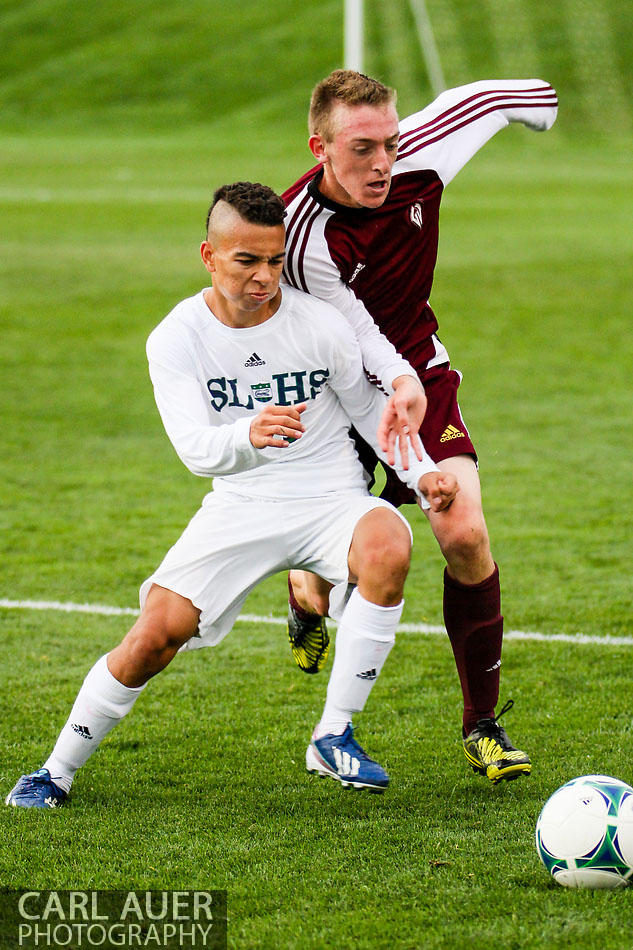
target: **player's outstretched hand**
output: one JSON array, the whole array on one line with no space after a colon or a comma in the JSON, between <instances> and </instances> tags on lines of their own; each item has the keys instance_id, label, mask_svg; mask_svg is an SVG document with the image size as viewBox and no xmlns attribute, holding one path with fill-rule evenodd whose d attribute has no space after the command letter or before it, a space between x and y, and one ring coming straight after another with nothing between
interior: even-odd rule
<instances>
[{"instance_id":1,"label":"player's outstretched hand","mask_svg":"<svg viewBox=\"0 0 633 950\"><path fill-rule=\"evenodd\" d=\"M449 507L460 489L457 479L452 473L436 471L424 474L419 480L418 487L430 505L432 511L437 512L443 511Z\"/></svg>"},{"instance_id":2,"label":"player's outstretched hand","mask_svg":"<svg viewBox=\"0 0 633 950\"><path fill-rule=\"evenodd\" d=\"M395 445L397 439L404 470L409 468L408 455L409 442L419 461L423 456L422 445L418 433L426 411L427 400L421 383L412 376L402 375L393 381L395 391L389 399L383 412L377 435L380 447L386 453L388 464L395 465Z\"/></svg>"},{"instance_id":3,"label":"player's outstretched hand","mask_svg":"<svg viewBox=\"0 0 633 950\"><path fill-rule=\"evenodd\" d=\"M250 441L255 448L262 448L269 446L284 448L294 441L300 438L305 429L301 422L301 413L305 410L307 403L290 406L270 406L263 409L252 421L250 427Z\"/></svg>"}]
</instances>

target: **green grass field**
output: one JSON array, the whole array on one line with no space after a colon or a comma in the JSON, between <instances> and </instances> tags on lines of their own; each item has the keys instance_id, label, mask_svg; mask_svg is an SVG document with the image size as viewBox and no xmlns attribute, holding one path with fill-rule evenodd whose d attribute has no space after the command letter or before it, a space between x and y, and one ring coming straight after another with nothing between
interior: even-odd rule
<instances>
[{"instance_id":1,"label":"green grass field","mask_svg":"<svg viewBox=\"0 0 633 950\"><path fill-rule=\"evenodd\" d=\"M628 563L633 524L631 287L633 180L626 116L608 138L582 112L582 87L559 53L550 77L543 48L539 73L555 81L579 125L565 117L544 137L511 128L488 145L446 190L433 302L453 364L464 372L462 406L480 453L487 519L502 577L507 630L543 633L545 640L506 638L501 699L515 698L507 730L534 758L532 778L494 789L468 769L459 740L460 694L447 638L403 632L358 724L360 740L390 772L392 785L385 796L355 795L305 774L302 756L325 696L326 677L305 677L292 662L281 624L241 622L217 649L177 658L77 777L69 808L55 815L0 810L0 881L3 888L214 889L228 890L229 948L279 950L485 947L619 950L633 927L631 893L567 892L548 878L533 849L534 823L545 799L574 775L603 771L633 783L630 700L633 590ZM105 3L90 24L77 16L63 33L72 5L42 1L3 8L0 24L14 39L0 81L3 111L0 158L0 316L2 331L0 596L4 602L49 601L135 607L139 584L153 569L210 487L186 472L168 443L153 402L144 353L146 335L176 302L205 283L197 248L211 191L224 181L253 177L281 189L308 166L303 110L312 83L336 63L340 6L320 5L333 24L321 44L296 44L267 88L256 83L277 42L288 41L282 3L272 4L269 18L245 5L254 27L261 27L261 60L251 76L244 69L257 57L228 13L213 22L222 107L205 112L205 98L181 100L203 77L204 44L178 43L179 15L160 5L143 42L137 26L150 5ZM88 667L124 635L131 617L0 608L0 785L5 791L47 756ZM411 512L416 546L403 623L440 625L442 562L421 513ZM246 605L250 615L284 615L285 577L264 583ZM159 84L152 49L163 34L173 69ZM317 4L291 5L298 37L314 19ZM395 21L387 44L373 53L385 72L398 47ZM453 83L486 74L481 49L476 73L455 72ZM29 38L41 44L33 63L23 66ZM101 92L90 104L88 59ZM596 636L600 642L556 640L559 634ZM237 51L223 69L222 40ZM624 61L625 38L617 37L615 63ZM117 61L116 35L130 56ZM68 82L69 67L86 82ZM42 26L59 16L57 32ZM120 86L110 82L118 61Z\"/></svg>"}]
</instances>

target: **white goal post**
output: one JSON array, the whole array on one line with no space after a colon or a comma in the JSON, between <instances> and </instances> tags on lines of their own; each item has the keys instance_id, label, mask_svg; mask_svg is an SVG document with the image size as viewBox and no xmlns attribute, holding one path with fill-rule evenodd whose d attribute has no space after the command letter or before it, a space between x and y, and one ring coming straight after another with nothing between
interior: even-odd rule
<instances>
[{"instance_id":1,"label":"white goal post","mask_svg":"<svg viewBox=\"0 0 633 950\"><path fill-rule=\"evenodd\" d=\"M425 0L408 0L411 11L414 18L420 46L433 92L435 97L446 88L440 59ZM363 72L364 44L364 0L344 0L344 68Z\"/></svg>"},{"instance_id":2,"label":"white goal post","mask_svg":"<svg viewBox=\"0 0 633 950\"><path fill-rule=\"evenodd\" d=\"M352 69L359 72L363 72L364 32L364 17L363 0L344 0L344 64L346 69Z\"/></svg>"}]
</instances>

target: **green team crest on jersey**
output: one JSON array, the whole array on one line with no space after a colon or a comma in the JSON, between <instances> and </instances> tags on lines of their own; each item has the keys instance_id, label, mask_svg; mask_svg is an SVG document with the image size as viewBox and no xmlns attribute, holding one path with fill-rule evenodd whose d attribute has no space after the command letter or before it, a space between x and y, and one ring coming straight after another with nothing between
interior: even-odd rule
<instances>
[{"instance_id":1,"label":"green team crest on jersey","mask_svg":"<svg viewBox=\"0 0 633 950\"><path fill-rule=\"evenodd\" d=\"M253 384L250 388L254 399L259 402L266 402L271 401L273 397L272 390L272 386L270 382L265 382L263 383Z\"/></svg>"}]
</instances>

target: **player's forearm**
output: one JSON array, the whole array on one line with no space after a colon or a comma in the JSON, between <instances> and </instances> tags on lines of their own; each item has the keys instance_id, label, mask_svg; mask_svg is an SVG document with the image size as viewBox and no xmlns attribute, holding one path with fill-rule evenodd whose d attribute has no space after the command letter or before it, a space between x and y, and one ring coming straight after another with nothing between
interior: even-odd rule
<instances>
[{"instance_id":1,"label":"player's forearm","mask_svg":"<svg viewBox=\"0 0 633 950\"><path fill-rule=\"evenodd\" d=\"M382 334L372 318L368 320L358 321L353 327L360 346L363 365L372 380L377 381L388 394L393 394L398 380L402 381L403 377L412 377L419 382L418 374L408 361L403 358L387 338Z\"/></svg>"},{"instance_id":2,"label":"player's forearm","mask_svg":"<svg viewBox=\"0 0 633 950\"><path fill-rule=\"evenodd\" d=\"M166 432L181 461L193 474L204 477L227 475L249 470L256 467L266 461L250 441L250 425L254 414L224 418L218 412L216 425L210 424L208 406L203 396L200 382L187 366L184 359L179 366L172 366L162 352L159 359L151 351L149 355L149 369L154 388L155 401Z\"/></svg>"},{"instance_id":3,"label":"player's forearm","mask_svg":"<svg viewBox=\"0 0 633 950\"><path fill-rule=\"evenodd\" d=\"M511 81L504 83L504 102L500 110L509 123L517 122L525 125L535 131L545 131L551 128L557 118L558 102L556 92L549 84L541 80L536 79L523 81ZM511 104L507 104L507 99L514 100Z\"/></svg>"},{"instance_id":4,"label":"player's forearm","mask_svg":"<svg viewBox=\"0 0 633 950\"><path fill-rule=\"evenodd\" d=\"M530 125L540 125L544 116L548 116L550 126L556 115L557 100L556 93L552 86L543 79L513 80L482 80L456 87L442 92L427 110L438 115L438 120L445 121L449 130L456 121L465 125L473 121L477 121L494 112L500 112L506 115L514 110L520 111L520 120ZM426 116L427 109L422 113L428 119L431 115Z\"/></svg>"},{"instance_id":5,"label":"player's forearm","mask_svg":"<svg viewBox=\"0 0 633 950\"><path fill-rule=\"evenodd\" d=\"M238 419L235 423L214 428L210 426L177 431L167 431L171 441L180 459L193 474L204 477L225 476L254 469L266 461L262 455L251 443L249 436L251 418Z\"/></svg>"},{"instance_id":6,"label":"player's forearm","mask_svg":"<svg viewBox=\"0 0 633 950\"><path fill-rule=\"evenodd\" d=\"M398 159L401 169L427 167L436 170L444 184L448 184L457 173L490 138L510 123L519 122L535 130L544 130L553 126L557 113L557 99L555 91L549 84L540 80L504 80L477 82L447 90L423 111L407 118L401 123L401 141Z\"/></svg>"},{"instance_id":7,"label":"player's forearm","mask_svg":"<svg viewBox=\"0 0 633 950\"><path fill-rule=\"evenodd\" d=\"M421 477L430 472L439 471L437 466L430 457L422 444L422 459L418 460L408 439L408 469L403 467L399 446L397 442L394 447L395 461L392 467L402 482L415 492L420 500L421 507L425 509L430 507L428 502L422 493L419 485ZM354 420L355 426L361 435L372 447L378 456L385 464L389 465L386 453L379 446L374 429L362 427Z\"/></svg>"},{"instance_id":8,"label":"player's forearm","mask_svg":"<svg viewBox=\"0 0 633 950\"><path fill-rule=\"evenodd\" d=\"M422 507L428 509L429 505L419 488L420 479L427 473L439 471L437 466L430 457L422 444L422 459L418 460L409 441L408 446L408 467L405 471L403 466L398 441L394 445L395 463L391 466L398 476L400 480L404 483L418 495ZM374 441L370 443L378 456L385 464L389 464L386 454L380 447L374 436ZM359 433L368 441L365 432Z\"/></svg>"},{"instance_id":9,"label":"player's forearm","mask_svg":"<svg viewBox=\"0 0 633 950\"><path fill-rule=\"evenodd\" d=\"M425 393L423 385L417 373L405 374L392 379L392 387L394 391L406 392L412 399L415 395L415 401L422 400L425 402Z\"/></svg>"},{"instance_id":10,"label":"player's forearm","mask_svg":"<svg viewBox=\"0 0 633 950\"><path fill-rule=\"evenodd\" d=\"M321 271L310 272L310 293L333 305L343 316L353 331L360 350L363 365L371 378L379 383L386 392L393 394L393 381L402 376L411 376L418 380L417 374L411 364L401 356L393 345L381 331L373 318L351 288L344 283L334 262L326 260Z\"/></svg>"},{"instance_id":11,"label":"player's forearm","mask_svg":"<svg viewBox=\"0 0 633 950\"><path fill-rule=\"evenodd\" d=\"M378 429L386 403L385 396L362 377L351 392L337 392L338 397L355 428L366 442L373 448L377 455L385 464L389 464L387 455L380 446L377 435ZM420 478L426 473L439 470L422 445L422 460L418 460L409 444L408 456L409 468L405 471L398 446L396 443L395 450L395 464L392 466L399 478L422 498L418 485ZM422 500L423 507L429 506Z\"/></svg>"}]
</instances>

